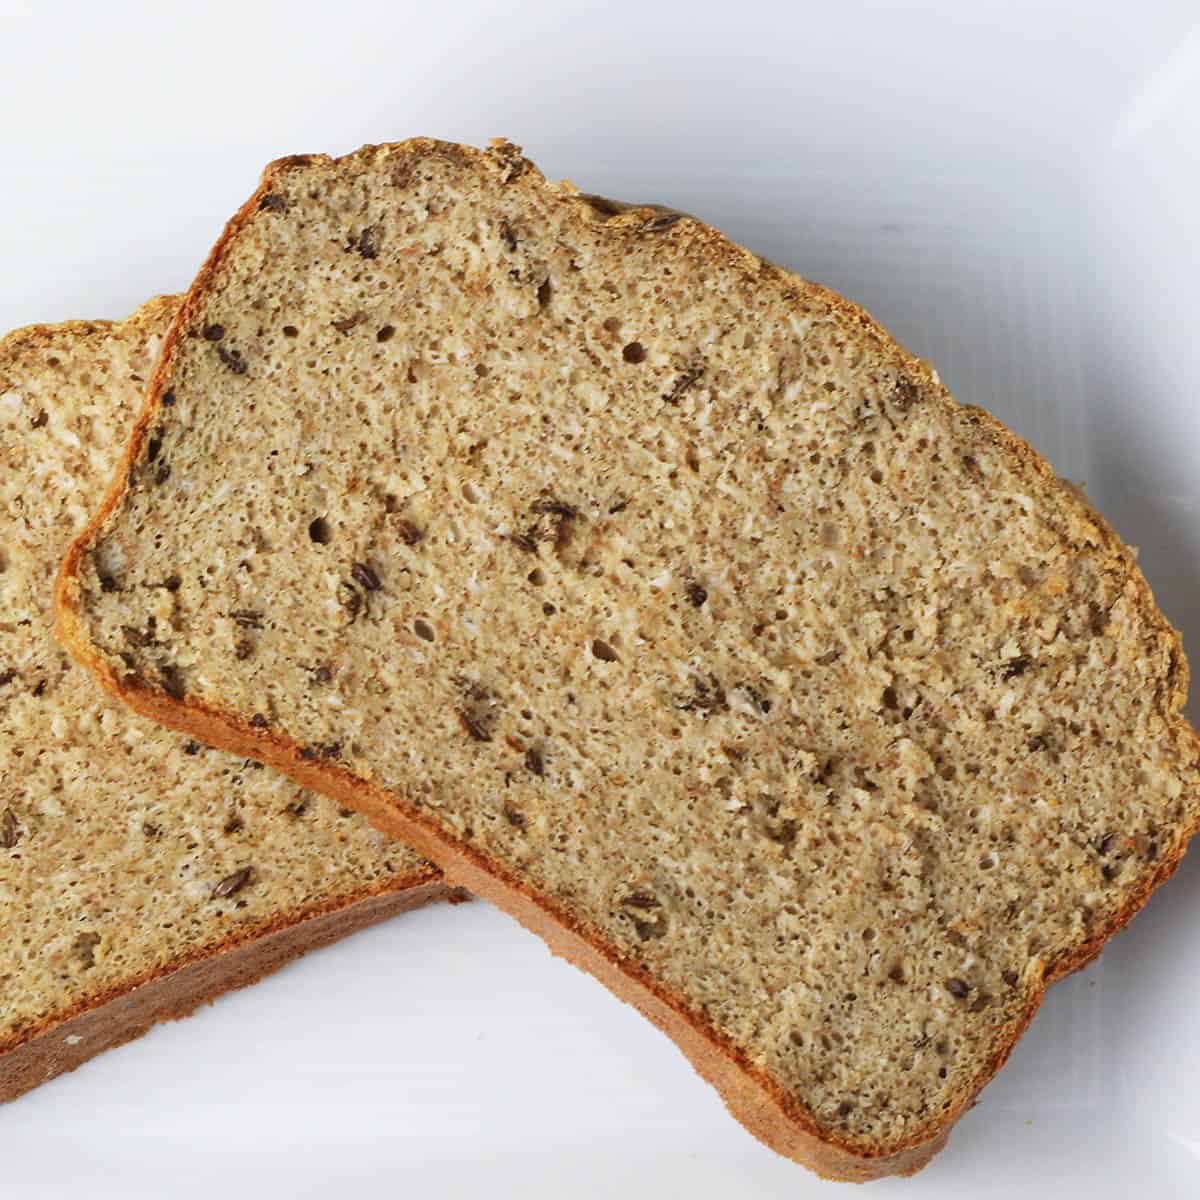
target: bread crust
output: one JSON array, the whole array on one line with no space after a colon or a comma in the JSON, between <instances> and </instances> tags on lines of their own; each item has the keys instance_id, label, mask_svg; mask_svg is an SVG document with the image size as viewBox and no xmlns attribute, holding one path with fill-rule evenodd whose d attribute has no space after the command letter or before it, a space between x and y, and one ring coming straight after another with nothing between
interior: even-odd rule
<instances>
[{"instance_id":1,"label":"bread crust","mask_svg":"<svg viewBox=\"0 0 1200 1200\"><path fill-rule=\"evenodd\" d=\"M71 1071L99 1053L131 1041L161 1021L183 1018L226 992L251 984L305 954L392 916L437 900L463 898L431 870L415 874L387 890L354 893L304 911L281 915L269 924L242 930L218 946L193 955L185 955L129 985L118 986L78 1004L0 1046L0 1102L10 1101L56 1076Z\"/></svg>"},{"instance_id":2,"label":"bread crust","mask_svg":"<svg viewBox=\"0 0 1200 1200\"><path fill-rule=\"evenodd\" d=\"M920 1170L945 1144L951 1128L1005 1061L1039 1008L1046 986L1091 961L1177 867L1195 826L1186 829L1177 846L1110 922L1058 960L1045 965L1031 981L1026 1005L1004 1029L988 1059L944 1113L893 1143L862 1143L826 1128L671 993L574 923L570 917L498 864L413 810L399 810L396 797L335 763L305 760L296 742L196 700L175 700L135 679L120 678L89 641L79 610L81 563L124 494L148 430L157 418L178 346L230 246L282 173L299 167L328 166L338 160L320 155L284 157L266 167L257 190L228 223L197 277L166 336L163 352L119 471L103 503L65 557L55 589L58 638L72 655L95 674L103 687L139 713L225 749L257 759L365 814L380 830L401 839L440 866L449 879L505 910L548 943L552 950L595 976L621 999L635 1006L678 1045L700 1075L715 1086L733 1115L761 1141L826 1178L858 1182ZM1179 637L1154 604L1150 588L1116 534L1028 444L983 410L957 405L961 416L1055 493L1063 512L1090 524L1107 557L1106 568L1133 585L1138 605L1171 663L1163 692L1164 719L1189 754L1200 760L1200 738L1181 715L1187 691L1187 668ZM783 283L791 295L817 295L924 389L951 400L930 367L904 350L858 305L767 263L695 218L681 217L714 260L735 263ZM397 160L435 154L464 158L509 171L516 160L533 170L515 148L501 141L488 151L423 138L357 151L358 155L386 154ZM566 183L555 186L564 202L596 207L595 200ZM652 206L622 207L613 220L644 221L660 210Z\"/></svg>"}]
</instances>

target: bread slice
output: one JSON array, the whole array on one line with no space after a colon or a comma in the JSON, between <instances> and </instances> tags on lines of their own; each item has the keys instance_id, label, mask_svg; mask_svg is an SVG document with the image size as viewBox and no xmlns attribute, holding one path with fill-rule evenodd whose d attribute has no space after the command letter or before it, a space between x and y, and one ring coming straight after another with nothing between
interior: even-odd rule
<instances>
[{"instance_id":1,"label":"bread slice","mask_svg":"<svg viewBox=\"0 0 1200 1200\"><path fill-rule=\"evenodd\" d=\"M168 1017L181 1016L225 990L251 981L305 951L388 915L447 894L434 867L371 830L361 818L274 775L138 719L101 693L86 672L74 666L51 638L51 590L56 565L113 471L177 298L152 300L124 323L84 322L24 329L0 341L0 640L0 1099L7 1100ZM146 594L152 602L175 585L163 575Z\"/></svg>"},{"instance_id":2,"label":"bread slice","mask_svg":"<svg viewBox=\"0 0 1200 1200\"><path fill-rule=\"evenodd\" d=\"M420 140L274 164L220 239L173 325L118 481L63 565L58 592L61 636L113 692L155 719L271 764L359 809L525 923L660 1024L758 1137L827 1176L852 1180L919 1169L1005 1058L1052 980L1087 961L1174 869L1197 822L1200 745L1183 718L1185 659L1127 548L1026 444L984 412L954 403L934 375L852 304L765 263L690 216L600 201L546 180L507 142L486 151Z\"/></svg>"}]
</instances>

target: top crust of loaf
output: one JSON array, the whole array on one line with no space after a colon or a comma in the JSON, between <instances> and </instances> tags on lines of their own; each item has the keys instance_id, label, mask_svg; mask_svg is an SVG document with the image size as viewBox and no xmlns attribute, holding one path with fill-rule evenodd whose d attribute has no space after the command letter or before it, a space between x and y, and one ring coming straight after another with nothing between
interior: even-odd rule
<instances>
[{"instance_id":1,"label":"top crust of loaf","mask_svg":"<svg viewBox=\"0 0 1200 1200\"><path fill-rule=\"evenodd\" d=\"M434 867L385 840L356 815L340 816L334 804L266 771L154 726L103 695L52 641L51 590L59 559L97 501L116 464L179 297L151 300L124 322L82 322L22 329L0 340L0 510L5 513L0 549L0 938L0 979L3 983L0 1055L31 1042L37 1035L185 966L371 896L396 892L437 880Z\"/></svg>"},{"instance_id":2,"label":"top crust of loaf","mask_svg":"<svg viewBox=\"0 0 1200 1200\"><path fill-rule=\"evenodd\" d=\"M758 1137L830 1176L856 1179L919 1168L1007 1055L1052 980L1086 962L1173 870L1197 824L1198 740L1180 715L1188 678L1181 650L1126 547L1025 443L984 412L955 404L933 374L852 304L760 261L693 217L610 204L549 183L507 143L486 152L421 139L346 156L281 159L226 230L178 315L118 480L65 562L57 593L64 642L134 708L265 761L354 805L434 858L459 882L500 903L659 1022ZM184 577L155 648L127 644L120 630L146 614L136 582L169 564ZM229 612L264 611L254 655L233 657ZM322 761L312 747L332 739L342 752Z\"/></svg>"}]
</instances>

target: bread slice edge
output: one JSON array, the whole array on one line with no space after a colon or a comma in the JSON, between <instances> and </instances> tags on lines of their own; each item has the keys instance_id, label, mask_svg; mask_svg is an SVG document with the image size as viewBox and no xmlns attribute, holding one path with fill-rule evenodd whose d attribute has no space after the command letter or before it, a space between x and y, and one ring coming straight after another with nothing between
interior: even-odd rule
<instances>
[{"instance_id":1,"label":"bread slice edge","mask_svg":"<svg viewBox=\"0 0 1200 1200\"><path fill-rule=\"evenodd\" d=\"M253 984L306 954L391 917L439 900L458 901L466 896L428 870L419 872L383 889L353 893L309 909L284 914L268 924L242 930L217 947L185 955L129 984L124 983L80 1002L0 1046L0 1103L11 1101L59 1075L73 1071L97 1055L136 1039L160 1022L187 1017L225 993Z\"/></svg>"}]
</instances>

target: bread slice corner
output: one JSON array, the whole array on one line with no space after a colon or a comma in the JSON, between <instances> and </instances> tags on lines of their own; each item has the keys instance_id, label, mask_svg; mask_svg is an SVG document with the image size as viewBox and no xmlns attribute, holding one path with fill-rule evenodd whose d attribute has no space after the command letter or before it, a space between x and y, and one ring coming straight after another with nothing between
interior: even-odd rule
<instances>
[{"instance_id":1,"label":"bread slice corner","mask_svg":"<svg viewBox=\"0 0 1200 1200\"><path fill-rule=\"evenodd\" d=\"M150 300L123 322L83 321L21 329L0 340L0 657L0 975L0 1101L6 1101L142 1033L155 1022L185 1015L226 990L248 984L299 955L383 918L449 894L435 867L375 833L361 818L264 770L144 722L101 694L86 672L72 664L51 638L51 587L60 557L99 498L124 444L179 296ZM166 576L150 591L153 598L171 594Z\"/></svg>"}]
</instances>

